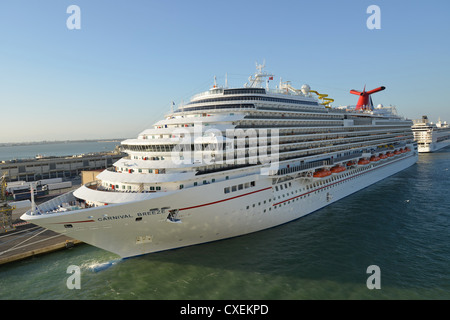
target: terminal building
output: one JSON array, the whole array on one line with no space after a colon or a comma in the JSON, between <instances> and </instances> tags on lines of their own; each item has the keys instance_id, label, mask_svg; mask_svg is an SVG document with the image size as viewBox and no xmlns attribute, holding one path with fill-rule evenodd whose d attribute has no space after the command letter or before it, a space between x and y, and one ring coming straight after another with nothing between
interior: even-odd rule
<instances>
[{"instance_id":1,"label":"terminal building","mask_svg":"<svg viewBox=\"0 0 450 320\"><path fill-rule=\"evenodd\" d=\"M72 178L80 175L82 171L98 170L113 166L111 165L125 155L119 152L102 152L82 155L61 157L47 157L35 159L28 159L0 161L0 173L6 173L6 178L8 182L19 181L36 181L44 179L61 178Z\"/></svg>"}]
</instances>

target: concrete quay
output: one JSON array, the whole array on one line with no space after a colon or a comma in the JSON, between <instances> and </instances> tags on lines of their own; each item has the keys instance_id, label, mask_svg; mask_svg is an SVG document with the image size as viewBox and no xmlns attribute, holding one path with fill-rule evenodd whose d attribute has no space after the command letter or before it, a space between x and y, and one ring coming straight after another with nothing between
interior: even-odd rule
<instances>
[{"instance_id":1,"label":"concrete quay","mask_svg":"<svg viewBox=\"0 0 450 320\"><path fill-rule=\"evenodd\" d=\"M51 252L58 250L69 248L82 242L68 237L29 223L24 223L24 224L16 226L16 230L4 233L0 235L0 265Z\"/></svg>"},{"instance_id":2,"label":"concrete quay","mask_svg":"<svg viewBox=\"0 0 450 320\"><path fill-rule=\"evenodd\" d=\"M68 248L83 242L66 236L30 223L20 220L20 216L31 208L29 207L15 209L12 214L13 225L15 229L0 234L0 266L12 262L21 260L27 258ZM40 200L39 202L44 202L58 195L63 191L58 191Z\"/></svg>"}]
</instances>

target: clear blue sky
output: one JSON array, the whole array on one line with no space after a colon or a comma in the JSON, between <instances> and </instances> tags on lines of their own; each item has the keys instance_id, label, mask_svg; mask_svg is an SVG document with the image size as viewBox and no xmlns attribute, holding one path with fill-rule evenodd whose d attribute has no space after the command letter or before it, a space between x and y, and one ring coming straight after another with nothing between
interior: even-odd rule
<instances>
[{"instance_id":1,"label":"clear blue sky","mask_svg":"<svg viewBox=\"0 0 450 320\"><path fill-rule=\"evenodd\" d=\"M361 90L365 84L370 89L383 85L388 89L373 96L374 104L395 105L401 115L414 119L426 113L433 122L439 117L450 122L449 94L450 78L450 1L357 0L323 1L230 1L68 0L1 0L0 6L0 142L133 137L150 126L170 110L170 102L187 101L194 94L209 88L215 75L222 84L226 72L231 85L241 86L255 70L255 61L266 61L266 70L275 74L275 83L281 77L299 88L304 82L320 92L325 92L335 99L334 106L356 104L357 97L349 93L350 89ZM67 7L74 4L81 8L81 30L70 30L66 27ZM366 27L367 7L374 4L381 8L381 30L370 30Z\"/></svg>"}]
</instances>

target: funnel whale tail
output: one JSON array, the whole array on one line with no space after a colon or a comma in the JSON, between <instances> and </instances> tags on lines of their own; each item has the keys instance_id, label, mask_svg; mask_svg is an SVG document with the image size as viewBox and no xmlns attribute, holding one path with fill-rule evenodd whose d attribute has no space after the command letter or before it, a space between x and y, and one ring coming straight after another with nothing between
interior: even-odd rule
<instances>
[{"instance_id":1,"label":"funnel whale tail","mask_svg":"<svg viewBox=\"0 0 450 320\"><path fill-rule=\"evenodd\" d=\"M362 92L355 90L350 90L351 95L352 94L358 95L360 96L357 103L356 108L356 110L373 110L373 103L371 98L371 94L384 90L386 88L383 86L379 87L369 91L365 91L365 85L364 88Z\"/></svg>"}]
</instances>

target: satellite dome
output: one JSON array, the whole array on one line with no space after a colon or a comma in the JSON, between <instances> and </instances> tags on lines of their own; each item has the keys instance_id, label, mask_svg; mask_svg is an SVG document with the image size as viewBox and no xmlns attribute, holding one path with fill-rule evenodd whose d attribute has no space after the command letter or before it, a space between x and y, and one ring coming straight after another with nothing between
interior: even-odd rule
<instances>
[{"instance_id":1,"label":"satellite dome","mask_svg":"<svg viewBox=\"0 0 450 320\"><path fill-rule=\"evenodd\" d=\"M382 104L378 104L377 107L377 108L381 109L379 108L383 108L383 105Z\"/></svg>"},{"instance_id":2,"label":"satellite dome","mask_svg":"<svg viewBox=\"0 0 450 320\"><path fill-rule=\"evenodd\" d=\"M310 90L310 86L307 84L303 84L305 85L302 85L301 89L302 93L306 95L309 94Z\"/></svg>"}]
</instances>

